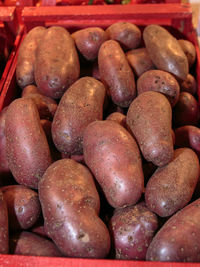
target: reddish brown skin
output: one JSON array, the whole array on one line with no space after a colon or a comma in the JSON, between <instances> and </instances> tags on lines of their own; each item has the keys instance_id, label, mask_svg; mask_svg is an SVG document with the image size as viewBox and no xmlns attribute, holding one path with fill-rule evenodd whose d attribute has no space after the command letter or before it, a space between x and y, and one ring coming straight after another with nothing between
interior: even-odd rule
<instances>
[{"instance_id":1,"label":"reddish brown skin","mask_svg":"<svg viewBox=\"0 0 200 267\"><path fill-rule=\"evenodd\" d=\"M149 70L151 70L155 69L155 67L148 53L146 48L137 48L139 49L134 49L127 52L126 55L127 59L129 63L133 69L135 74L139 77L140 76L145 72Z\"/></svg>"},{"instance_id":2,"label":"reddish brown skin","mask_svg":"<svg viewBox=\"0 0 200 267\"><path fill-rule=\"evenodd\" d=\"M85 163L84 156L82 155L71 155L71 159L75 160L77 162L81 163L85 165Z\"/></svg>"},{"instance_id":3,"label":"reddish brown skin","mask_svg":"<svg viewBox=\"0 0 200 267\"><path fill-rule=\"evenodd\" d=\"M40 26L34 28L30 31L28 33L25 37L20 47L17 61L16 72L16 78L18 85L22 88L26 87L27 85L32 84L35 82L34 75L35 52L46 30L44 27Z\"/></svg>"},{"instance_id":4,"label":"reddish brown skin","mask_svg":"<svg viewBox=\"0 0 200 267\"><path fill-rule=\"evenodd\" d=\"M149 91L154 91L159 92L165 95L169 101L172 107L175 106L179 98L180 91L180 87L176 79L170 73L160 70L150 70L141 75L137 81L137 89L138 95L144 92Z\"/></svg>"},{"instance_id":5,"label":"reddish brown skin","mask_svg":"<svg viewBox=\"0 0 200 267\"><path fill-rule=\"evenodd\" d=\"M158 261L179 262L200 262L200 249L199 245L200 231L200 223L199 225L200 217L200 198L185 207L170 218L156 234L147 251L146 260L151 261Z\"/></svg>"},{"instance_id":6,"label":"reddish brown skin","mask_svg":"<svg viewBox=\"0 0 200 267\"><path fill-rule=\"evenodd\" d=\"M14 231L22 229L27 229L33 226L37 221L39 217L41 210L38 194L34 191L24 186L20 185L9 185L11 186L2 187L1 190L2 190L4 199L6 202L8 210L9 223L9 227L11 231Z\"/></svg>"},{"instance_id":7,"label":"reddish brown skin","mask_svg":"<svg viewBox=\"0 0 200 267\"><path fill-rule=\"evenodd\" d=\"M141 32L139 28L134 24L127 22L116 22L118 23L114 23L106 29L106 33L108 34L108 38L119 42L123 49L133 49L139 47L141 40Z\"/></svg>"},{"instance_id":8,"label":"reddish brown skin","mask_svg":"<svg viewBox=\"0 0 200 267\"><path fill-rule=\"evenodd\" d=\"M188 40L181 39L179 40L178 41L182 49L186 55L188 60L189 66L190 67L195 63L196 57L196 51L195 47L192 42L191 42Z\"/></svg>"},{"instance_id":9,"label":"reddish brown skin","mask_svg":"<svg viewBox=\"0 0 200 267\"><path fill-rule=\"evenodd\" d=\"M36 57L34 71L35 69L35 79L37 86L41 93L49 97L57 99L61 97L70 85L76 81L79 77L80 73L80 67L78 55L75 46L73 39L65 28L57 26L53 26L48 28L43 36L42 42L41 42L36 51Z\"/></svg>"},{"instance_id":10,"label":"reddish brown skin","mask_svg":"<svg viewBox=\"0 0 200 267\"><path fill-rule=\"evenodd\" d=\"M173 143L171 129L172 113L171 106L167 98L160 93L152 91L148 91L140 95L133 101L128 110L127 115L127 119L126 121L137 141L141 151L143 155L146 160L151 162L155 165L160 167L165 165L169 163L173 158L174 151L173 150Z\"/></svg>"},{"instance_id":11,"label":"reddish brown skin","mask_svg":"<svg viewBox=\"0 0 200 267\"><path fill-rule=\"evenodd\" d=\"M1 210L0 217L0 254L8 254L9 252L9 238L8 221L8 215L6 203L4 199L2 191L0 191L0 212Z\"/></svg>"},{"instance_id":12,"label":"reddish brown skin","mask_svg":"<svg viewBox=\"0 0 200 267\"><path fill-rule=\"evenodd\" d=\"M37 189L38 183L47 168L51 163L51 159L50 152L47 140L44 132L41 125L38 111L36 106L32 99L26 98L20 98L15 100L9 105L6 116L6 125L5 129L6 139L6 149L8 164L11 171L16 181L20 184L33 188Z\"/></svg>"},{"instance_id":13,"label":"reddish brown skin","mask_svg":"<svg viewBox=\"0 0 200 267\"><path fill-rule=\"evenodd\" d=\"M189 125L185 125L187 126L178 127L180 128L175 129L175 146L178 147L188 147L192 149L196 152L199 157L200 155L200 129L197 127Z\"/></svg>"},{"instance_id":14,"label":"reddish brown skin","mask_svg":"<svg viewBox=\"0 0 200 267\"><path fill-rule=\"evenodd\" d=\"M146 256L146 252L149 245L158 227L158 221L157 216L146 207L144 202L135 205L121 209L117 209L112 217L110 221L110 226L115 252L115 258L119 259L134 260L145 260Z\"/></svg>"},{"instance_id":15,"label":"reddish brown skin","mask_svg":"<svg viewBox=\"0 0 200 267\"><path fill-rule=\"evenodd\" d=\"M83 154L82 145L83 133L88 124L96 120L101 120L103 116L103 107L105 95L106 91L104 85L99 81L91 77L83 77L74 83L67 91L63 96L60 102L52 123L52 135L54 143L57 148L60 152L72 155Z\"/></svg>"},{"instance_id":16,"label":"reddish brown skin","mask_svg":"<svg viewBox=\"0 0 200 267\"><path fill-rule=\"evenodd\" d=\"M125 128L126 128L126 116L123 114L119 112L114 112L112 113L105 119L108 120L114 121L118 123Z\"/></svg>"},{"instance_id":17,"label":"reddish brown skin","mask_svg":"<svg viewBox=\"0 0 200 267\"><path fill-rule=\"evenodd\" d=\"M80 52L87 60L92 61L96 59L97 58L99 49L103 42L107 40L109 38L108 37L105 31L102 29L98 27L89 27L75 32L72 34L72 38L76 41L75 42L77 48Z\"/></svg>"},{"instance_id":18,"label":"reddish brown skin","mask_svg":"<svg viewBox=\"0 0 200 267\"><path fill-rule=\"evenodd\" d=\"M195 79L194 76L193 76L190 74L188 74L186 79L182 84L181 82L180 89L182 91L184 91L189 93L193 95L195 95L197 92L197 84Z\"/></svg>"},{"instance_id":19,"label":"reddish brown skin","mask_svg":"<svg viewBox=\"0 0 200 267\"><path fill-rule=\"evenodd\" d=\"M98 63L101 80L108 86L112 100L115 104L121 107L128 107L135 97L136 95L136 91L135 84L134 75L129 65L125 55L119 44L113 40L109 40L104 42L100 48L98 58Z\"/></svg>"},{"instance_id":20,"label":"reddish brown skin","mask_svg":"<svg viewBox=\"0 0 200 267\"><path fill-rule=\"evenodd\" d=\"M87 165L91 170L102 189L108 202L112 207L117 208L135 204L140 198L143 191L144 181L140 153L137 144L129 132L116 122L107 120L105 121L97 121L92 123L85 129L84 133L83 144L84 158Z\"/></svg>"},{"instance_id":21,"label":"reddish brown skin","mask_svg":"<svg viewBox=\"0 0 200 267\"><path fill-rule=\"evenodd\" d=\"M101 79L98 66L98 62L94 62L93 64L92 71L92 77L98 80L102 80Z\"/></svg>"},{"instance_id":22,"label":"reddish brown skin","mask_svg":"<svg viewBox=\"0 0 200 267\"><path fill-rule=\"evenodd\" d=\"M105 225L98 216L100 204L99 198L92 175L87 168L71 159L62 159L54 163L48 168L39 184L39 196L42 207L45 225L48 234L65 256L73 257L96 258L105 258L110 249L110 239L108 231Z\"/></svg>"},{"instance_id":23,"label":"reddish brown skin","mask_svg":"<svg viewBox=\"0 0 200 267\"><path fill-rule=\"evenodd\" d=\"M181 92L180 95L179 99L176 105L173 110L173 120L175 127L179 127L187 125L192 125L196 126L198 124L199 118L199 108L197 100L194 97L194 96L187 92Z\"/></svg>"},{"instance_id":24,"label":"reddish brown skin","mask_svg":"<svg viewBox=\"0 0 200 267\"><path fill-rule=\"evenodd\" d=\"M163 70L169 72L177 77L181 80L185 80L188 74L189 70L188 62L187 58L180 45L177 39L172 36L166 29L161 26L152 24L147 26L144 30L143 35L144 41L148 52L154 64L158 69Z\"/></svg>"},{"instance_id":25,"label":"reddish brown skin","mask_svg":"<svg viewBox=\"0 0 200 267\"><path fill-rule=\"evenodd\" d=\"M188 148L182 148L175 150L174 158L168 165L157 169L148 182L146 187L145 194L145 198L146 204L149 209L157 214L161 217L166 217L170 216L180 209L187 205L191 198L196 186L199 176L199 161L197 156L195 152Z\"/></svg>"},{"instance_id":26,"label":"reddish brown skin","mask_svg":"<svg viewBox=\"0 0 200 267\"><path fill-rule=\"evenodd\" d=\"M10 241L11 253L15 255L34 256L59 257L62 257L62 253L61 253L53 242L48 239L45 238L33 233L24 231L23 232L15 234L14 236L11 236Z\"/></svg>"},{"instance_id":27,"label":"reddish brown skin","mask_svg":"<svg viewBox=\"0 0 200 267\"><path fill-rule=\"evenodd\" d=\"M38 88L34 85L30 85L26 86L22 91L22 93L21 97L24 97L29 95L30 94L41 94Z\"/></svg>"},{"instance_id":28,"label":"reddish brown skin","mask_svg":"<svg viewBox=\"0 0 200 267\"><path fill-rule=\"evenodd\" d=\"M48 238L48 236L45 230L44 225L38 225L34 226L30 229L32 233L34 233L42 237Z\"/></svg>"}]
</instances>

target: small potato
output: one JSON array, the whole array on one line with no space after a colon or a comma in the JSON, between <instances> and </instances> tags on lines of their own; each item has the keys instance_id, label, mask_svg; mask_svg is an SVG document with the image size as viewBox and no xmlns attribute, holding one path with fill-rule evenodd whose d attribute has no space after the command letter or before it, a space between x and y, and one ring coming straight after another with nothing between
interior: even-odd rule
<instances>
[{"instance_id":1,"label":"small potato","mask_svg":"<svg viewBox=\"0 0 200 267\"><path fill-rule=\"evenodd\" d=\"M170 103L172 107L176 104L179 98L180 91L180 87L176 79L170 73L160 70L149 70L141 75L137 81L137 89L138 95L144 92L149 91L156 91L162 93L166 96Z\"/></svg>"},{"instance_id":2,"label":"small potato","mask_svg":"<svg viewBox=\"0 0 200 267\"><path fill-rule=\"evenodd\" d=\"M114 112L112 113L105 119L108 120L114 121L118 123L125 128L126 128L126 116L123 114L119 112Z\"/></svg>"},{"instance_id":3,"label":"small potato","mask_svg":"<svg viewBox=\"0 0 200 267\"><path fill-rule=\"evenodd\" d=\"M93 178L89 170L84 166L71 159L63 159L55 162L48 168L39 184L39 196L43 213L45 225L45 230L65 256L72 257L97 258L102 258L106 257L110 249L110 238L108 230L102 220L98 217L100 205L100 201L94 182Z\"/></svg>"},{"instance_id":4,"label":"small potato","mask_svg":"<svg viewBox=\"0 0 200 267\"><path fill-rule=\"evenodd\" d=\"M140 199L144 186L144 180L142 168L142 164L139 150L136 142L126 129L116 122L107 120L105 121L97 121L88 125L84 132L83 143L84 158L87 165L91 170L102 189L108 202L112 207L117 208L123 207L135 204Z\"/></svg>"},{"instance_id":5,"label":"small potato","mask_svg":"<svg viewBox=\"0 0 200 267\"><path fill-rule=\"evenodd\" d=\"M158 25L152 25L154 24L146 26L144 30L143 35L144 41L148 52L153 62L158 69L163 70L169 72L177 77L181 80L185 80L188 74L189 70L188 62L187 58L180 45L177 39L172 36L166 29Z\"/></svg>"},{"instance_id":6,"label":"small potato","mask_svg":"<svg viewBox=\"0 0 200 267\"><path fill-rule=\"evenodd\" d=\"M109 40L104 42L100 48L98 58L98 63L101 80L108 86L111 97L113 102L117 105L121 107L128 107L135 97L136 96L136 92L134 76L130 66L129 65L125 55L119 44L113 40Z\"/></svg>"},{"instance_id":7,"label":"small potato","mask_svg":"<svg viewBox=\"0 0 200 267\"><path fill-rule=\"evenodd\" d=\"M99 49L103 42L107 40L109 38L108 37L104 30L98 27L89 27L75 32L71 35L72 37L75 41L76 46L80 52L87 60L91 61L96 59L97 58Z\"/></svg>"},{"instance_id":8,"label":"small potato","mask_svg":"<svg viewBox=\"0 0 200 267\"><path fill-rule=\"evenodd\" d=\"M181 92L180 95L179 99L176 105L173 110L173 122L176 128L177 127L188 125L192 125L196 126L198 124L199 116L199 108L197 100L194 97L194 96L187 92Z\"/></svg>"},{"instance_id":9,"label":"small potato","mask_svg":"<svg viewBox=\"0 0 200 267\"><path fill-rule=\"evenodd\" d=\"M108 38L119 42L123 49L132 49L136 48L140 45L141 39L141 32L139 28L134 24L127 22L116 22L118 23L114 23L106 29L106 33L108 34Z\"/></svg>"},{"instance_id":10,"label":"small potato","mask_svg":"<svg viewBox=\"0 0 200 267\"><path fill-rule=\"evenodd\" d=\"M174 262L200 262L200 248L199 244L200 234L200 227L199 223L200 219L200 198L185 207L179 211L168 220L157 233L153 239L147 251L146 260L151 261Z\"/></svg>"},{"instance_id":11,"label":"small potato","mask_svg":"<svg viewBox=\"0 0 200 267\"><path fill-rule=\"evenodd\" d=\"M36 93L41 94L38 88L34 85L29 85L27 86L22 90L22 94L21 97L24 97L30 94L38 94Z\"/></svg>"},{"instance_id":12,"label":"small potato","mask_svg":"<svg viewBox=\"0 0 200 267\"><path fill-rule=\"evenodd\" d=\"M199 161L197 156L193 150L189 148L180 148L175 151L173 160L167 165L161 168L158 168L149 180L146 187L145 194L145 198L146 204L149 209L157 214L162 217L170 216L180 209L187 205L191 199L197 183L199 176Z\"/></svg>"},{"instance_id":13,"label":"small potato","mask_svg":"<svg viewBox=\"0 0 200 267\"><path fill-rule=\"evenodd\" d=\"M6 112L6 123L5 127L6 143L6 150L8 165L16 181L20 184L33 188L37 189L38 183L47 168L51 163L51 159L50 152L47 140L44 132L41 125L38 111L36 105L32 99L26 98L20 98L13 101L9 106Z\"/></svg>"},{"instance_id":14,"label":"small potato","mask_svg":"<svg viewBox=\"0 0 200 267\"><path fill-rule=\"evenodd\" d=\"M126 55L127 59L129 63L133 69L135 74L139 77L140 76L145 72L149 70L151 70L155 69L155 67L148 53L146 48L137 48L139 49L134 49L127 52Z\"/></svg>"},{"instance_id":15,"label":"small potato","mask_svg":"<svg viewBox=\"0 0 200 267\"><path fill-rule=\"evenodd\" d=\"M188 74L186 80L182 82L180 86L180 90L183 91L187 92L193 95L195 95L197 92L197 84L195 79L194 76L193 76L190 74Z\"/></svg>"},{"instance_id":16,"label":"small potato","mask_svg":"<svg viewBox=\"0 0 200 267\"><path fill-rule=\"evenodd\" d=\"M154 165L159 166L163 166L169 163L173 158L174 151L173 150L173 143L171 130L172 114L171 106L169 102L165 96L160 93L152 91L148 91L141 94L132 102L128 110L127 115L127 119L126 121L137 141L141 151L144 157L147 161L151 161Z\"/></svg>"},{"instance_id":17,"label":"small potato","mask_svg":"<svg viewBox=\"0 0 200 267\"><path fill-rule=\"evenodd\" d=\"M193 65L196 59L196 51L195 47L192 42L191 42L188 40L181 39L179 40L178 41L182 49L186 55L188 60L189 66L190 68Z\"/></svg>"},{"instance_id":18,"label":"small potato","mask_svg":"<svg viewBox=\"0 0 200 267\"><path fill-rule=\"evenodd\" d=\"M10 230L14 230L12 231L23 229L27 229L34 225L38 219L41 211L41 208L38 195L36 192L24 186L20 185L9 185L11 186L2 187L1 190L2 190L4 199L6 202L8 210L9 226Z\"/></svg>"},{"instance_id":19,"label":"small potato","mask_svg":"<svg viewBox=\"0 0 200 267\"><path fill-rule=\"evenodd\" d=\"M48 239L45 238L33 233L24 231L23 232L15 234L14 236L11 236L10 241L10 253L15 255L36 256L57 257L61 257L62 255L61 253L53 242Z\"/></svg>"},{"instance_id":20,"label":"small potato","mask_svg":"<svg viewBox=\"0 0 200 267\"><path fill-rule=\"evenodd\" d=\"M117 259L136 260L145 260L146 256L146 252L149 245L158 227L158 220L156 215L147 208L144 202L142 202L134 206L130 206L122 209L117 209L112 217L110 221L110 226L115 252L115 256Z\"/></svg>"},{"instance_id":21,"label":"small potato","mask_svg":"<svg viewBox=\"0 0 200 267\"><path fill-rule=\"evenodd\" d=\"M9 238L8 221L8 215L6 202L5 202L2 191L0 191L0 254L8 254L9 252Z\"/></svg>"}]
</instances>

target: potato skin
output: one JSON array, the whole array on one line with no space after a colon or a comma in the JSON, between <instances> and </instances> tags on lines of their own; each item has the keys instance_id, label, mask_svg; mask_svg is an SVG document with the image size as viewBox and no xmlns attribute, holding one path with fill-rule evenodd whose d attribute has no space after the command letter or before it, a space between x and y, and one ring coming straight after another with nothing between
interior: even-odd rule
<instances>
[{"instance_id":1,"label":"potato skin","mask_svg":"<svg viewBox=\"0 0 200 267\"><path fill-rule=\"evenodd\" d=\"M116 41L112 40L108 40L103 43L100 48L98 58L98 63L101 80L109 87L110 94L113 102L117 105L121 107L128 107L136 95L136 91L135 84L134 75L123 51L120 46Z\"/></svg>"},{"instance_id":2,"label":"potato skin","mask_svg":"<svg viewBox=\"0 0 200 267\"><path fill-rule=\"evenodd\" d=\"M168 220L157 233L153 239L147 251L146 260L152 261L156 261L181 262L200 262L200 249L199 245L200 231L200 227L199 223L200 219L200 198L185 207L179 211Z\"/></svg>"},{"instance_id":3,"label":"potato skin","mask_svg":"<svg viewBox=\"0 0 200 267\"><path fill-rule=\"evenodd\" d=\"M148 91L143 93L136 98L131 104L128 110L127 115L127 119L126 121L137 141L143 155L146 160L151 162L155 165L160 167L165 165L171 161L174 153L173 148L173 143L171 129L172 112L170 104L166 97L160 93L152 91Z\"/></svg>"},{"instance_id":4,"label":"potato skin","mask_svg":"<svg viewBox=\"0 0 200 267\"><path fill-rule=\"evenodd\" d=\"M57 257L61 257L62 255L61 253L53 242L48 239L45 238L33 233L25 231L16 234L10 238L10 241L11 253L15 255L37 256Z\"/></svg>"},{"instance_id":5,"label":"potato skin","mask_svg":"<svg viewBox=\"0 0 200 267\"><path fill-rule=\"evenodd\" d=\"M42 40L36 51L36 57L34 71L35 69L35 79L37 86L41 93L45 95L56 99L61 97L70 85L77 80L80 74L80 66L78 56L73 39L65 28L57 26L51 26L44 34Z\"/></svg>"},{"instance_id":6,"label":"potato skin","mask_svg":"<svg viewBox=\"0 0 200 267\"><path fill-rule=\"evenodd\" d=\"M24 97L29 95L30 94L41 94L37 87L34 85L27 85L22 91L21 97Z\"/></svg>"},{"instance_id":7,"label":"potato skin","mask_svg":"<svg viewBox=\"0 0 200 267\"><path fill-rule=\"evenodd\" d=\"M189 71L188 61L186 56L181 47L177 39L172 36L166 29L158 25L151 24L147 26L144 30L143 35L144 41L148 52L153 62L158 69L166 71L171 73L180 79L185 80Z\"/></svg>"},{"instance_id":8,"label":"potato skin","mask_svg":"<svg viewBox=\"0 0 200 267\"><path fill-rule=\"evenodd\" d=\"M9 252L9 238L8 221L8 215L6 203L4 199L2 191L0 191L0 254L8 254Z\"/></svg>"},{"instance_id":9,"label":"potato skin","mask_svg":"<svg viewBox=\"0 0 200 267\"><path fill-rule=\"evenodd\" d=\"M22 88L26 87L27 85L32 84L35 82L34 75L35 52L46 30L43 26L38 26L29 31L27 35L25 37L20 47L17 61L16 72L16 78L18 85Z\"/></svg>"},{"instance_id":10,"label":"potato skin","mask_svg":"<svg viewBox=\"0 0 200 267\"><path fill-rule=\"evenodd\" d=\"M82 154L83 152L82 146L83 132L87 125L93 121L97 120L101 120L103 116L103 107L105 95L106 91L104 85L99 81L91 77L83 77L77 81L66 91L61 100L59 104L55 115L53 120L52 127L52 135L54 143L58 150L63 153L70 154Z\"/></svg>"},{"instance_id":11,"label":"potato skin","mask_svg":"<svg viewBox=\"0 0 200 267\"><path fill-rule=\"evenodd\" d=\"M42 207L45 225L48 234L53 240L63 254L70 257L99 258L105 258L110 249L110 238L108 230L103 222L98 216L100 204L99 198L92 175L86 167L70 159L62 159L54 163L48 168L39 184L39 196Z\"/></svg>"},{"instance_id":12,"label":"potato skin","mask_svg":"<svg viewBox=\"0 0 200 267\"><path fill-rule=\"evenodd\" d=\"M136 48L140 45L141 39L141 32L139 28L134 24L127 22L116 22L118 23L114 23L106 29L106 33L108 34L109 39L111 39L119 42L123 49L132 49Z\"/></svg>"},{"instance_id":13,"label":"potato skin","mask_svg":"<svg viewBox=\"0 0 200 267\"><path fill-rule=\"evenodd\" d=\"M114 121L118 123L125 128L126 128L126 116L123 114L119 112L114 112L112 113L105 119L108 120Z\"/></svg>"},{"instance_id":14,"label":"potato skin","mask_svg":"<svg viewBox=\"0 0 200 267\"><path fill-rule=\"evenodd\" d=\"M146 252L149 245L158 227L158 220L156 215L147 208L144 202L121 209L117 209L111 219L109 223L111 231L114 244L115 254L116 259L136 260L145 260L146 256Z\"/></svg>"},{"instance_id":15,"label":"potato skin","mask_svg":"<svg viewBox=\"0 0 200 267\"><path fill-rule=\"evenodd\" d=\"M189 66L190 68L193 65L196 59L196 51L195 47L192 42L188 41L190 40L179 39L178 41L182 49L186 55L188 60Z\"/></svg>"},{"instance_id":16,"label":"potato skin","mask_svg":"<svg viewBox=\"0 0 200 267\"><path fill-rule=\"evenodd\" d=\"M8 163L10 169L16 181L20 184L25 185L29 187L37 189L38 183L47 168L51 163L51 159L50 152L46 137L41 125L38 111L36 106L32 99L26 98L20 98L15 100L10 104L6 113L6 124L5 128L6 142L6 151Z\"/></svg>"},{"instance_id":17,"label":"potato skin","mask_svg":"<svg viewBox=\"0 0 200 267\"><path fill-rule=\"evenodd\" d=\"M193 95L195 95L197 92L197 84L195 79L194 76L193 76L190 74L188 74L186 80L181 83L180 88L181 91L184 91L189 93Z\"/></svg>"},{"instance_id":18,"label":"potato skin","mask_svg":"<svg viewBox=\"0 0 200 267\"><path fill-rule=\"evenodd\" d=\"M149 209L157 214L161 217L165 217L169 216L173 214L178 210L186 206L191 199L197 183L199 176L199 161L197 156L193 150L189 148L181 148L174 151L174 159L167 165L161 168L157 169L148 182L146 187L145 194L145 198L146 204Z\"/></svg>"},{"instance_id":19,"label":"potato skin","mask_svg":"<svg viewBox=\"0 0 200 267\"><path fill-rule=\"evenodd\" d=\"M102 43L108 39L108 37L105 31L102 29L98 27L87 27L89 28L82 29L73 33L71 36L75 41L76 46L80 52L87 60L92 61L96 59L97 58L99 49Z\"/></svg>"},{"instance_id":20,"label":"potato skin","mask_svg":"<svg viewBox=\"0 0 200 267\"><path fill-rule=\"evenodd\" d=\"M116 122L107 120L105 121L97 121L88 125L84 132L83 143L84 158L87 165L91 170L101 187L107 200L112 207L117 208L123 207L134 204L139 200L143 191L144 181L140 153L137 144L129 132Z\"/></svg>"},{"instance_id":21,"label":"potato skin","mask_svg":"<svg viewBox=\"0 0 200 267\"><path fill-rule=\"evenodd\" d=\"M41 208L38 195L36 192L24 186L20 185L9 185L11 186L6 186L1 188L3 195L4 199L6 202L8 210L9 224L9 228L14 231L17 230L23 229L27 229L34 225L38 219L41 211Z\"/></svg>"},{"instance_id":22,"label":"potato skin","mask_svg":"<svg viewBox=\"0 0 200 267\"><path fill-rule=\"evenodd\" d=\"M170 73L160 70L151 70L142 74L137 81L137 89L138 95L144 92L149 91L156 91L162 93L166 96L170 103L172 107L176 104L179 98L180 91L180 87L176 79Z\"/></svg>"}]
</instances>

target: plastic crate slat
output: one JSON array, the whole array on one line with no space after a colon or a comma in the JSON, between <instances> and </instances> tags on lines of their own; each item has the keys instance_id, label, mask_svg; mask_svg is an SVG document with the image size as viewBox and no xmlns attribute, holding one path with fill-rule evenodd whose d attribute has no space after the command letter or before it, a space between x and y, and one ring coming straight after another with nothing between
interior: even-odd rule
<instances>
[{"instance_id":1,"label":"plastic crate slat","mask_svg":"<svg viewBox=\"0 0 200 267\"><path fill-rule=\"evenodd\" d=\"M17 8L13 7L0 7L0 21L6 22L13 21L15 12L15 10Z\"/></svg>"}]
</instances>

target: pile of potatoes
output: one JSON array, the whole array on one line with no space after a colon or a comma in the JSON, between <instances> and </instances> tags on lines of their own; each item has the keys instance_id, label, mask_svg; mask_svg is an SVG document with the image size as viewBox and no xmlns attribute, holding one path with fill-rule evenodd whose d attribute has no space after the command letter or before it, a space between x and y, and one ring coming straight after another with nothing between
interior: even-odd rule
<instances>
[{"instance_id":1,"label":"pile of potatoes","mask_svg":"<svg viewBox=\"0 0 200 267\"><path fill-rule=\"evenodd\" d=\"M200 148L199 109L197 99L197 86L193 71L196 58L195 46L188 40L177 40L168 30L158 25L149 25L142 31L136 25L126 22L118 22L103 30L98 27L85 28L70 34L64 27L54 26L47 28L39 26L28 32L20 47L16 71L16 80L22 90L21 97L16 99L0 112L0 175L1 179L0 198L0 253L30 255L121 259L134 260L200 262L200 198L199 165Z\"/></svg>"}]
</instances>

